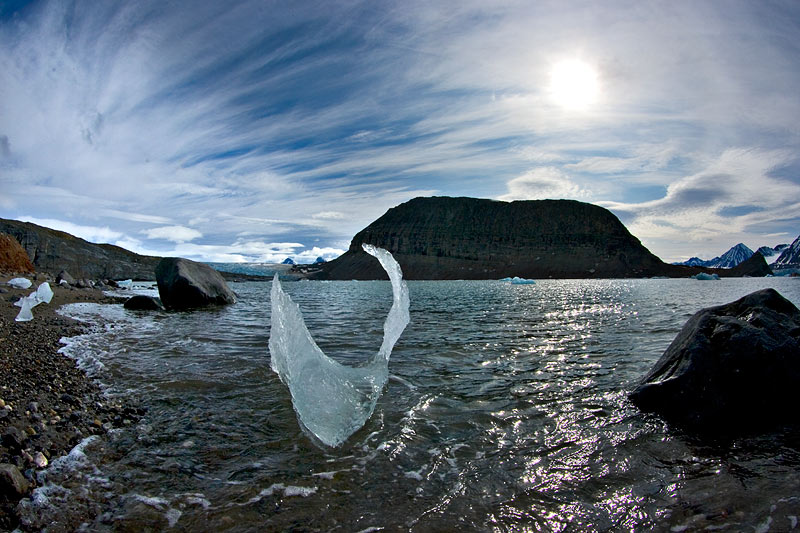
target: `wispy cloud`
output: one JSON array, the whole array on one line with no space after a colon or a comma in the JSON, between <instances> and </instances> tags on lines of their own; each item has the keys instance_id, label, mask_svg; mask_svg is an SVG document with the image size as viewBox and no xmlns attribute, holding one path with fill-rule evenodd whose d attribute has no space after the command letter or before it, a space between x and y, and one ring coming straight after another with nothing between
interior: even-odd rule
<instances>
[{"instance_id":1,"label":"wispy cloud","mask_svg":"<svg viewBox=\"0 0 800 533\"><path fill-rule=\"evenodd\" d=\"M59 220L87 228L108 228L118 241L155 253L248 259L274 253L248 247L245 242L298 244L279 252L313 255L314 245L329 255L387 209L416 195L444 194L502 198L572 197L611 206L654 251L670 260L709 246L716 253L739 241L782 232L799 233L791 207L800 202L796 178L775 176L777 168L798 168L800 51L797 39L800 8L793 2L653 3L633 6L624 2L402 2L295 3L266 9L256 0L231 3L95 2L32 2L0 17L0 216ZM598 93L595 103L580 110L565 108L552 93L551 70L563 60L579 60L597 70ZM168 236L163 227L185 228Z\"/></svg>"}]
</instances>

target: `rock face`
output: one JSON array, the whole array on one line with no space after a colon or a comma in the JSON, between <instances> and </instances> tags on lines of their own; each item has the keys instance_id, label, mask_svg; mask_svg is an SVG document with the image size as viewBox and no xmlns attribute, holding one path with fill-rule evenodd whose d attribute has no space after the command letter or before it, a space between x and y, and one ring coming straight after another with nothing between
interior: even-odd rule
<instances>
[{"instance_id":1,"label":"rock face","mask_svg":"<svg viewBox=\"0 0 800 533\"><path fill-rule=\"evenodd\" d=\"M13 236L6 234L0 233L0 271L19 273L33 273L35 270L34 266L27 254L25 250Z\"/></svg>"},{"instance_id":2,"label":"rock face","mask_svg":"<svg viewBox=\"0 0 800 533\"><path fill-rule=\"evenodd\" d=\"M354 237L347 252L340 257L322 265L321 276L331 279L384 279L385 275L378 264L362 251L361 245L365 243L388 249L400 264L406 279L494 279L517 276L524 278L579 278L638 277L658 275L689 276L687 268L667 265L647 250L610 211L594 205L570 200L552 200L507 202L469 198L429 197L414 199L393 208Z\"/></svg>"},{"instance_id":3,"label":"rock face","mask_svg":"<svg viewBox=\"0 0 800 533\"><path fill-rule=\"evenodd\" d=\"M6 233L12 236L19 242L38 271L48 272L54 275L63 269L67 270L77 279L85 278L94 279L139 279L152 280L154 276L153 271L160 258L140 255L110 244L93 244L67 233L24 222L4 219L0 219L0 232Z\"/></svg>"},{"instance_id":4,"label":"rock face","mask_svg":"<svg viewBox=\"0 0 800 533\"><path fill-rule=\"evenodd\" d=\"M685 325L663 355L630 396L631 400L644 411L657 412L666 419L693 430L704 432L736 433L742 430L764 427L772 423L800 421L800 413L797 409L797 384L800 379L800 311L773 289L763 289L731 303L698 311Z\"/></svg>"},{"instance_id":5,"label":"rock face","mask_svg":"<svg viewBox=\"0 0 800 533\"><path fill-rule=\"evenodd\" d=\"M165 308L174 310L199 308L214 305L223 305L235 303L236 299L234 294L228 286L221 274L207 265L182 258L164 258L156 265L155 274L161 300Z\"/></svg>"}]
</instances>

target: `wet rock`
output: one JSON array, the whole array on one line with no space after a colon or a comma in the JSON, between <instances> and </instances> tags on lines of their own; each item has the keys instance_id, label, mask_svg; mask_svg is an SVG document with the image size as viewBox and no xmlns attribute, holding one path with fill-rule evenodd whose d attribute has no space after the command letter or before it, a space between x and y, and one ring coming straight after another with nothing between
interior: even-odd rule
<instances>
[{"instance_id":1,"label":"wet rock","mask_svg":"<svg viewBox=\"0 0 800 533\"><path fill-rule=\"evenodd\" d=\"M795 408L797 404L796 387L800 379L800 311L773 289L763 289L728 304L701 310L689 320L653 368L630 395L631 400L643 410L658 413L668 420L697 431L733 434L766 427L772 424L800 422L800 412Z\"/></svg>"},{"instance_id":2,"label":"wet rock","mask_svg":"<svg viewBox=\"0 0 800 533\"><path fill-rule=\"evenodd\" d=\"M0 465L0 497L6 498L6 501L15 501L24 496L29 491L30 485L15 465L4 463Z\"/></svg>"},{"instance_id":3,"label":"wet rock","mask_svg":"<svg viewBox=\"0 0 800 533\"><path fill-rule=\"evenodd\" d=\"M131 310L163 310L164 307L159 299L150 296L140 295L135 295L127 300L124 305L124 308Z\"/></svg>"},{"instance_id":4,"label":"wet rock","mask_svg":"<svg viewBox=\"0 0 800 533\"><path fill-rule=\"evenodd\" d=\"M228 286L221 274L207 265L182 258L164 258L157 265L155 271L161 301L166 308L179 310L184 309L200 308L215 305L225 305L235 303L236 299L234 293Z\"/></svg>"}]
</instances>

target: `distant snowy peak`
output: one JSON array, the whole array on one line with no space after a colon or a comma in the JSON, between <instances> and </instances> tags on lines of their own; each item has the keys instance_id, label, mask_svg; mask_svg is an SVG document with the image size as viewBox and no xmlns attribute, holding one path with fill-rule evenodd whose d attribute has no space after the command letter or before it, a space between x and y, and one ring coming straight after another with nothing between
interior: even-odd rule
<instances>
[{"instance_id":1,"label":"distant snowy peak","mask_svg":"<svg viewBox=\"0 0 800 533\"><path fill-rule=\"evenodd\" d=\"M690 266L699 266L713 268L732 268L752 257L754 253L751 249L742 243L739 243L723 254L723 255L710 260L703 260L697 257L693 257L687 261L678 264Z\"/></svg>"},{"instance_id":2,"label":"distant snowy peak","mask_svg":"<svg viewBox=\"0 0 800 533\"><path fill-rule=\"evenodd\" d=\"M739 243L720 257L712 260L713 264L707 266L714 268L732 268L752 257L754 253L751 249L742 243Z\"/></svg>"},{"instance_id":3,"label":"distant snowy peak","mask_svg":"<svg viewBox=\"0 0 800 533\"><path fill-rule=\"evenodd\" d=\"M774 264L775 267L780 268L800 266L800 235L792 244L783 251Z\"/></svg>"},{"instance_id":4,"label":"distant snowy peak","mask_svg":"<svg viewBox=\"0 0 800 533\"><path fill-rule=\"evenodd\" d=\"M295 265L295 261L292 258L288 257L282 262L282 264L289 265Z\"/></svg>"}]
</instances>

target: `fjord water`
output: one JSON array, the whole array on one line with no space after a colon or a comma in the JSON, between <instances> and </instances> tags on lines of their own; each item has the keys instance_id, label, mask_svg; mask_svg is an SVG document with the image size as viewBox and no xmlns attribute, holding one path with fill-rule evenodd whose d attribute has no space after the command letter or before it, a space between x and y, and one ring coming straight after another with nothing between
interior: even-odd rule
<instances>
[{"instance_id":1,"label":"fjord water","mask_svg":"<svg viewBox=\"0 0 800 533\"><path fill-rule=\"evenodd\" d=\"M796 304L800 304L800 280L770 278L710 280L543 280L532 286L497 282L409 282L411 322L392 351L389 380L370 420L337 449L314 444L299 427L288 390L269 368L270 282L232 283L240 298L234 306L193 313L134 313L115 305L72 305L64 313L100 323L92 333L70 340L66 350L108 386L108 394L139 398L148 411L143 420L105 440L94 440L50 469L46 486L24 510L27 523L57 531L84 527L89 530L264 531L309 530L334 531L573 531L674 530L785 531L796 525L800 511L800 442L795 429L723 442L702 442L633 407L625 396L662 353L691 314L703 307L728 302L760 288L773 287ZM300 307L311 335L326 354L349 366L366 361L380 344L392 294L389 282L284 282L284 289Z\"/></svg>"}]
</instances>

